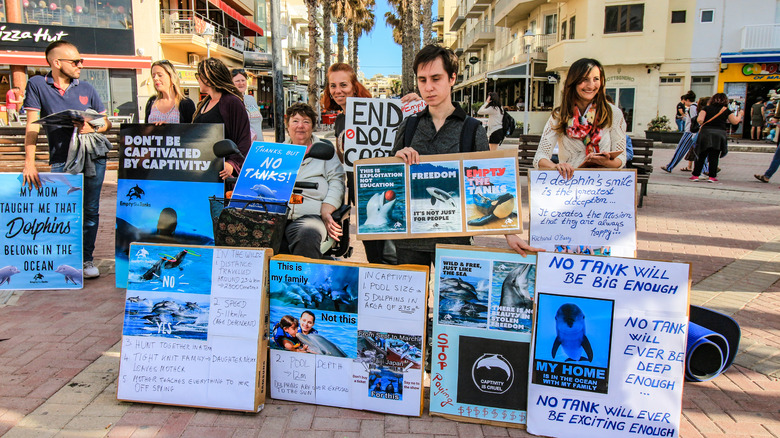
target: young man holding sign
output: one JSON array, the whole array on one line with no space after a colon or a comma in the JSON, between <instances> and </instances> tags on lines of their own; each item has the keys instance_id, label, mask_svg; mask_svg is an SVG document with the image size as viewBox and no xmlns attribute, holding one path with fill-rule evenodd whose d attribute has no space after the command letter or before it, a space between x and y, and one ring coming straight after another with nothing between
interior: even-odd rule
<instances>
[{"instance_id":1,"label":"young man holding sign","mask_svg":"<svg viewBox=\"0 0 780 438\"><path fill-rule=\"evenodd\" d=\"M404 120L397 131L392 151L393 155L402 158L407 165L419 164L419 156L489 150L487 135L483 126L479 123L473 124L475 119L468 117L461 107L453 103L451 97L452 87L455 83L458 69L457 57L451 49L431 44L420 50L416 55L413 66L420 95L427 105L426 109ZM428 266L434 261L436 244L471 244L471 237L444 237L396 240L398 264L418 264ZM507 241L513 249L524 255L524 250L535 250L516 235L507 235ZM473 136L465 136L474 140L471 145L462 144L462 131L467 128L473 130ZM414 132L408 145L405 132L410 125ZM409 100L417 96L405 96L402 101ZM411 126L409 122L416 119Z\"/></svg>"}]
</instances>

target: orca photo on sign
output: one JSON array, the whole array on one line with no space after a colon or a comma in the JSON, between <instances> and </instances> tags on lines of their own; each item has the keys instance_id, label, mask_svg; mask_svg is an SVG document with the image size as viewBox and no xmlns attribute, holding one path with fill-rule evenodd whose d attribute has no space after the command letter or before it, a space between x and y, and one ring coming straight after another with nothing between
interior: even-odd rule
<instances>
[{"instance_id":1,"label":"orca photo on sign","mask_svg":"<svg viewBox=\"0 0 780 438\"><path fill-rule=\"evenodd\" d=\"M528 365L530 344L466 336L459 336L459 343L457 403L525 411L527 404Z\"/></svg>"}]
</instances>

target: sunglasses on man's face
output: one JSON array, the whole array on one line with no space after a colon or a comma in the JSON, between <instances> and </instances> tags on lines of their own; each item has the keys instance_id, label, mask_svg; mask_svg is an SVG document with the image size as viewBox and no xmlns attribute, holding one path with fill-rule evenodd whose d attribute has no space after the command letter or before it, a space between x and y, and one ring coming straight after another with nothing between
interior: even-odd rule
<instances>
[{"instance_id":1,"label":"sunglasses on man's face","mask_svg":"<svg viewBox=\"0 0 780 438\"><path fill-rule=\"evenodd\" d=\"M75 67L77 67L79 65L84 65L84 59L58 59L58 61L65 61L70 63Z\"/></svg>"}]
</instances>

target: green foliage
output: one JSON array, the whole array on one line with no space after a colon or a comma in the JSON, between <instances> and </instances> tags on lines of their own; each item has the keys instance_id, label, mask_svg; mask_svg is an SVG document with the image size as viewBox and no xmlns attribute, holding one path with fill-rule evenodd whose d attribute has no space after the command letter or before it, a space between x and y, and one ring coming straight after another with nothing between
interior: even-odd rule
<instances>
[{"instance_id":1,"label":"green foliage","mask_svg":"<svg viewBox=\"0 0 780 438\"><path fill-rule=\"evenodd\" d=\"M657 116L650 121L647 126L647 131L656 132L671 132L672 128L670 125L669 119L665 116Z\"/></svg>"},{"instance_id":2,"label":"green foliage","mask_svg":"<svg viewBox=\"0 0 780 438\"><path fill-rule=\"evenodd\" d=\"M472 114L476 114L477 112L482 106L484 102L480 101L478 101L471 104L472 110Z\"/></svg>"}]
</instances>

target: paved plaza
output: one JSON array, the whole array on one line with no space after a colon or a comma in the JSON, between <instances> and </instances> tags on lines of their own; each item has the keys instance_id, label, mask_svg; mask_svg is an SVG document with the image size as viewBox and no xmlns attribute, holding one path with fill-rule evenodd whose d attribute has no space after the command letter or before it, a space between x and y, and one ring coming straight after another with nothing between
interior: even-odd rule
<instances>
[{"instance_id":1,"label":"paved plaza","mask_svg":"<svg viewBox=\"0 0 780 438\"><path fill-rule=\"evenodd\" d=\"M426 408L421 419L271 400L259 414L248 414L202 409L116 402L116 393L125 291L114 287L113 263L116 172L111 171L104 186L101 223L95 255L103 275L78 291L31 291L0 294L0 435L7 437L232 437L463 436L530 436L525 430L463 423L430 416ZM733 315L742 327L742 340L734 367L709 383L684 383L682 438L767 436L780 437L780 191L780 175L767 185L754 180L753 174L765 171L772 154L753 152L732 152L722 160L719 183L689 182L686 173L675 170L671 175L657 169L668 161L673 150L659 149L654 154L656 172L650 178L649 193L638 213L638 258L691 263L692 302ZM502 237L478 237L478 246L505 247ZM366 261L361 243L356 241L353 261ZM529 212L523 211L526 230Z\"/></svg>"}]
</instances>

